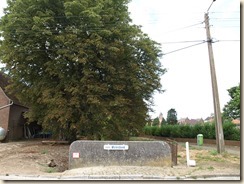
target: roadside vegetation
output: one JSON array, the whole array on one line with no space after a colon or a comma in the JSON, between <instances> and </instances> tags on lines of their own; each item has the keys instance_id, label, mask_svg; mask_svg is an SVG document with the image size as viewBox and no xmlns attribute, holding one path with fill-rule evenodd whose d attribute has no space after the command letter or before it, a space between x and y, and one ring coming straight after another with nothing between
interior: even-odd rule
<instances>
[{"instance_id":1,"label":"roadside vegetation","mask_svg":"<svg viewBox=\"0 0 244 184\"><path fill-rule=\"evenodd\" d=\"M209 139L216 139L215 133L215 123L200 123L202 124L190 125L183 125L175 124L177 125L166 124L162 124L161 127L155 126L145 126L143 130L144 135L155 136L159 136L173 138L196 138L198 134L203 134L204 138ZM228 121L227 121L223 123L224 139L227 140L233 140L240 141L240 129L237 128L232 122Z\"/></svg>"}]
</instances>

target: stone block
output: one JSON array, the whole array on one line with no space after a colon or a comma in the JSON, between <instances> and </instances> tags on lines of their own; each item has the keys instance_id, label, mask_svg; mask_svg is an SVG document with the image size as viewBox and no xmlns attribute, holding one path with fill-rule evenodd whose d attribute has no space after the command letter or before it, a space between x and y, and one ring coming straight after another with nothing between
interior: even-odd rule
<instances>
[{"instance_id":1,"label":"stone block","mask_svg":"<svg viewBox=\"0 0 244 184\"><path fill-rule=\"evenodd\" d=\"M171 156L171 151L170 147L167 142L161 141L75 141L70 145L69 156L69 169L81 168L82 167L105 166L153 166L158 167L171 166L172 161Z\"/></svg>"}]
</instances>

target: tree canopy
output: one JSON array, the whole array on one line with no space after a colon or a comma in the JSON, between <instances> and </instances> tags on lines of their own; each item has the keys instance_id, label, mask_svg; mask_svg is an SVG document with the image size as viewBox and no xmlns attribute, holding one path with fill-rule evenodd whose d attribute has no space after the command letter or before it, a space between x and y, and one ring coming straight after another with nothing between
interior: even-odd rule
<instances>
[{"instance_id":1,"label":"tree canopy","mask_svg":"<svg viewBox=\"0 0 244 184\"><path fill-rule=\"evenodd\" d=\"M224 106L223 111L223 118L226 119L235 119L240 118L240 98L241 100L240 95L240 83L239 85L231 88L227 90L229 93L230 98L231 98L228 103Z\"/></svg>"},{"instance_id":2,"label":"tree canopy","mask_svg":"<svg viewBox=\"0 0 244 184\"><path fill-rule=\"evenodd\" d=\"M128 10L128 0L37 0L8 0L8 6L5 10L5 14L0 21L0 32L3 39L0 44L0 58L6 65L6 69L9 75L13 80L9 90L16 93L21 101L31 108L25 115L30 122L36 121L46 129L52 130L53 134L60 135L70 140L74 138L76 134L83 134L94 139L111 139L118 140L123 139L133 133L140 131L147 121L149 109L153 102L152 97L154 90L161 91L160 76L166 72L162 67L160 61L161 54L160 45L151 39L141 31L140 26L133 25Z\"/></svg>"},{"instance_id":3,"label":"tree canopy","mask_svg":"<svg viewBox=\"0 0 244 184\"><path fill-rule=\"evenodd\" d=\"M167 113L167 123L170 124L177 124L178 120L177 119L177 113L175 109L171 108Z\"/></svg>"}]
</instances>

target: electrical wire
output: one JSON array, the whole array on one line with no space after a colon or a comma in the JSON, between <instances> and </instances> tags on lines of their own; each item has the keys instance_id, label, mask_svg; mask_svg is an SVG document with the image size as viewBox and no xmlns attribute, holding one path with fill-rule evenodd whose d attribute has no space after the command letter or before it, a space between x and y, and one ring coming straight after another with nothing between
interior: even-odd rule
<instances>
[{"instance_id":1,"label":"electrical wire","mask_svg":"<svg viewBox=\"0 0 244 184\"><path fill-rule=\"evenodd\" d=\"M217 41L213 41L216 42L240 42L240 40L215 40Z\"/></svg>"},{"instance_id":2,"label":"electrical wire","mask_svg":"<svg viewBox=\"0 0 244 184\"><path fill-rule=\"evenodd\" d=\"M192 47L205 43L207 42L205 41L200 43L199 43L185 47L178 49L165 53L162 54L165 55L166 55L179 51Z\"/></svg>"},{"instance_id":3,"label":"electrical wire","mask_svg":"<svg viewBox=\"0 0 244 184\"><path fill-rule=\"evenodd\" d=\"M108 29L110 29L105 26L116 26L116 23L107 23L100 26L89 26L82 28L72 28L72 25L66 25L69 26L67 30L67 27L47 27L41 27L39 31L38 29L33 30L31 26L31 28L22 28L14 30L15 26L11 27L13 28L9 30L11 33L15 33L16 31L20 32L22 31L26 33L27 34L37 32L44 32L45 30L50 33L56 33L54 34L65 33L72 33L86 31L100 31ZM182 30L193 27L199 25L203 24L203 22L197 22L199 23L189 25L175 29L168 31L164 32L164 34L170 33ZM18 28L18 26L15 27ZM41 29L45 28L44 29L44 30ZM82 30L83 29L85 30Z\"/></svg>"},{"instance_id":4,"label":"electrical wire","mask_svg":"<svg viewBox=\"0 0 244 184\"><path fill-rule=\"evenodd\" d=\"M167 42L162 42L162 44L173 44L184 43L197 42L203 42L206 40L195 40L191 41L181 41Z\"/></svg>"},{"instance_id":5,"label":"electrical wire","mask_svg":"<svg viewBox=\"0 0 244 184\"><path fill-rule=\"evenodd\" d=\"M203 24L203 22L199 22L201 23L198 23L186 26L178 28L165 32L166 33L179 31L185 29L193 27L199 25Z\"/></svg>"}]
</instances>

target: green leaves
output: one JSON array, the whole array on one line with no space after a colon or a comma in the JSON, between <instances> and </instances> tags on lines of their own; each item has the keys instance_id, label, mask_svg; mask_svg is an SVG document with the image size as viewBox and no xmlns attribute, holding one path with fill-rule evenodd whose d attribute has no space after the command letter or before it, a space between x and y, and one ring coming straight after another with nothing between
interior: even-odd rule
<instances>
[{"instance_id":1,"label":"green leaves","mask_svg":"<svg viewBox=\"0 0 244 184\"><path fill-rule=\"evenodd\" d=\"M167 114L167 123L170 124L177 124L178 120L177 119L177 114L176 110L172 108L172 109L169 110Z\"/></svg>"},{"instance_id":2,"label":"green leaves","mask_svg":"<svg viewBox=\"0 0 244 184\"><path fill-rule=\"evenodd\" d=\"M226 119L232 119L230 120L240 118L240 98L241 100L240 95L240 83L239 86L231 87L233 88L228 89L229 94L231 98L229 102L224 106L223 111L223 117Z\"/></svg>"},{"instance_id":3,"label":"green leaves","mask_svg":"<svg viewBox=\"0 0 244 184\"><path fill-rule=\"evenodd\" d=\"M67 132L66 139L70 138L69 133L80 133L98 139L126 139L130 134L141 131L147 120L147 114L154 91L161 89L160 76L166 72L161 66L160 59L161 51L158 44L142 33L139 26L132 25L127 8L128 0L100 0L96 1L90 0L41 0L37 1L29 0L19 0L17 1L9 1L8 12L1 20L0 28L4 39L1 43L1 60L7 64L6 68L13 79L12 90L17 92L20 99L30 107L30 111L26 115L30 121L37 121L45 127L54 133Z\"/></svg>"}]
</instances>

